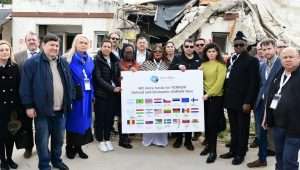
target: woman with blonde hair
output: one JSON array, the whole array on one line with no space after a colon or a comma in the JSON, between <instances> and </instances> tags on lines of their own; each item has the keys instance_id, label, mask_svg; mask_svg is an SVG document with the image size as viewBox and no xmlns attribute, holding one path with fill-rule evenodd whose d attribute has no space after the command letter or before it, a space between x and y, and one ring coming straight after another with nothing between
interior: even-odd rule
<instances>
[{"instance_id":1,"label":"woman with blonde hair","mask_svg":"<svg viewBox=\"0 0 300 170\"><path fill-rule=\"evenodd\" d=\"M9 131L8 129L9 122L13 113L17 113L17 109L20 108L20 102L18 90L20 81L20 75L18 67L14 59L12 49L10 44L6 41L0 39L0 90L1 88L0 95L0 137L0 150L1 170L17 169L18 165L12 160L13 144L14 146L13 132ZM6 157L5 155L6 152Z\"/></svg>"},{"instance_id":2,"label":"woman with blonde hair","mask_svg":"<svg viewBox=\"0 0 300 170\"><path fill-rule=\"evenodd\" d=\"M79 157L83 159L87 159L88 155L83 152L81 146L93 141L91 129L92 115L92 99L94 94L92 83L92 74L94 67L93 59L88 55L87 51L89 47L89 41L87 37L82 34L76 35L72 44L72 47L69 51L65 56L70 64L69 66L70 68L73 81L73 84L75 88L75 98L72 104L72 111L67 115L66 124L66 129L67 133L66 140L66 155L69 159L73 159L78 152Z\"/></svg>"}]
</instances>

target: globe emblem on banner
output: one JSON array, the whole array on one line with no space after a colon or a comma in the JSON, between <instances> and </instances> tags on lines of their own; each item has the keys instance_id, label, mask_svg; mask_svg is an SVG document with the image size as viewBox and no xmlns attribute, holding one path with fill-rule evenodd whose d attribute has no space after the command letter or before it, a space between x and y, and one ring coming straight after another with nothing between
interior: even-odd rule
<instances>
[{"instance_id":1,"label":"globe emblem on banner","mask_svg":"<svg viewBox=\"0 0 300 170\"><path fill-rule=\"evenodd\" d=\"M153 76L152 75L150 79L153 83L157 83L159 81L159 77L154 75Z\"/></svg>"}]
</instances>

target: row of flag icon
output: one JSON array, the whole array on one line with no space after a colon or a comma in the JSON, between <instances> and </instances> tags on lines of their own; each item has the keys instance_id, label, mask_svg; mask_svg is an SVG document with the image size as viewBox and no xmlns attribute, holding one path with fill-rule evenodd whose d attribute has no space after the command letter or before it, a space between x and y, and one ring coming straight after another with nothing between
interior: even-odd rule
<instances>
[{"instance_id":1,"label":"row of flag icon","mask_svg":"<svg viewBox=\"0 0 300 170\"><path fill-rule=\"evenodd\" d=\"M138 105L143 104L157 104L162 103L166 104L177 103L185 103L196 102L200 100L196 98L173 98L169 99L163 98L148 98L144 99L140 98L142 99L135 99L135 103ZM133 103L131 100L129 103Z\"/></svg>"},{"instance_id":2,"label":"row of flag icon","mask_svg":"<svg viewBox=\"0 0 300 170\"><path fill-rule=\"evenodd\" d=\"M166 124L164 125L177 124L186 124L195 123L199 123L199 119L160 119L148 120L136 119L138 120L132 119L128 120L127 121L127 125L152 125L154 124L159 125Z\"/></svg>"},{"instance_id":3,"label":"row of flag icon","mask_svg":"<svg viewBox=\"0 0 300 170\"><path fill-rule=\"evenodd\" d=\"M136 109L136 113L137 115L148 114L156 114L154 115L163 114L170 114L174 113L172 114L187 113L199 113L200 109L197 107L193 107L191 108L172 108L156 109L141 109L143 108Z\"/></svg>"}]
</instances>

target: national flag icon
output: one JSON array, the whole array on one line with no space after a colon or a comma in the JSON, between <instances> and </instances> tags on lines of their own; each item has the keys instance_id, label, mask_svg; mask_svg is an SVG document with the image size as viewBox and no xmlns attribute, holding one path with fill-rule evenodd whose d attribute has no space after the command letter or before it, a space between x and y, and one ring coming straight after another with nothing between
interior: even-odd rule
<instances>
[{"instance_id":1,"label":"national flag icon","mask_svg":"<svg viewBox=\"0 0 300 170\"><path fill-rule=\"evenodd\" d=\"M169 99L163 99L163 103L171 103L171 100Z\"/></svg>"},{"instance_id":2,"label":"national flag icon","mask_svg":"<svg viewBox=\"0 0 300 170\"><path fill-rule=\"evenodd\" d=\"M182 122L184 124L190 123L190 120L186 119L183 119Z\"/></svg>"},{"instance_id":3,"label":"national flag icon","mask_svg":"<svg viewBox=\"0 0 300 170\"><path fill-rule=\"evenodd\" d=\"M144 99L136 99L136 104L144 104Z\"/></svg>"},{"instance_id":4,"label":"national flag icon","mask_svg":"<svg viewBox=\"0 0 300 170\"><path fill-rule=\"evenodd\" d=\"M180 98L173 98L172 101L175 102L180 102Z\"/></svg>"},{"instance_id":5,"label":"national flag icon","mask_svg":"<svg viewBox=\"0 0 300 170\"><path fill-rule=\"evenodd\" d=\"M165 108L164 111L165 114L168 114L172 113L172 110L169 108Z\"/></svg>"},{"instance_id":6,"label":"national flag icon","mask_svg":"<svg viewBox=\"0 0 300 170\"><path fill-rule=\"evenodd\" d=\"M128 99L127 102L128 105L136 104L136 100L134 99Z\"/></svg>"},{"instance_id":7,"label":"national flag icon","mask_svg":"<svg viewBox=\"0 0 300 170\"><path fill-rule=\"evenodd\" d=\"M155 119L155 124L162 124L163 122L163 120L161 119Z\"/></svg>"},{"instance_id":8,"label":"national flag icon","mask_svg":"<svg viewBox=\"0 0 300 170\"><path fill-rule=\"evenodd\" d=\"M199 120L197 119L192 119L192 123L199 123Z\"/></svg>"},{"instance_id":9,"label":"national flag icon","mask_svg":"<svg viewBox=\"0 0 300 170\"><path fill-rule=\"evenodd\" d=\"M189 98L181 98L181 102L184 103L189 103Z\"/></svg>"},{"instance_id":10,"label":"national flag icon","mask_svg":"<svg viewBox=\"0 0 300 170\"><path fill-rule=\"evenodd\" d=\"M144 124L149 124L147 125L151 124L154 124L154 121L150 120L152 121L149 120L144 122L146 123Z\"/></svg>"},{"instance_id":11,"label":"national flag icon","mask_svg":"<svg viewBox=\"0 0 300 170\"><path fill-rule=\"evenodd\" d=\"M145 104L152 104L153 102L154 101L150 98L146 98L148 99L145 99Z\"/></svg>"},{"instance_id":12,"label":"national flag icon","mask_svg":"<svg viewBox=\"0 0 300 170\"><path fill-rule=\"evenodd\" d=\"M199 101L199 99L195 98L191 98L191 101L194 102Z\"/></svg>"},{"instance_id":13,"label":"national flag icon","mask_svg":"<svg viewBox=\"0 0 300 170\"><path fill-rule=\"evenodd\" d=\"M180 119L173 119L173 124L180 124Z\"/></svg>"},{"instance_id":14,"label":"national flag icon","mask_svg":"<svg viewBox=\"0 0 300 170\"><path fill-rule=\"evenodd\" d=\"M139 125L140 125L144 124L144 120L136 120L136 124Z\"/></svg>"},{"instance_id":15,"label":"national flag icon","mask_svg":"<svg viewBox=\"0 0 300 170\"><path fill-rule=\"evenodd\" d=\"M136 109L136 114L144 114L144 109Z\"/></svg>"},{"instance_id":16,"label":"national flag icon","mask_svg":"<svg viewBox=\"0 0 300 170\"><path fill-rule=\"evenodd\" d=\"M171 124L172 123L172 119L164 119L164 124Z\"/></svg>"},{"instance_id":17,"label":"national flag icon","mask_svg":"<svg viewBox=\"0 0 300 170\"><path fill-rule=\"evenodd\" d=\"M135 120L127 120L127 124L130 125L135 125Z\"/></svg>"},{"instance_id":18,"label":"national flag icon","mask_svg":"<svg viewBox=\"0 0 300 170\"><path fill-rule=\"evenodd\" d=\"M199 108L191 108L191 113L199 113Z\"/></svg>"},{"instance_id":19,"label":"national flag icon","mask_svg":"<svg viewBox=\"0 0 300 170\"><path fill-rule=\"evenodd\" d=\"M162 103L162 99L160 98L154 98L153 101L153 103Z\"/></svg>"},{"instance_id":20,"label":"national flag icon","mask_svg":"<svg viewBox=\"0 0 300 170\"><path fill-rule=\"evenodd\" d=\"M182 113L190 113L190 108L182 108Z\"/></svg>"},{"instance_id":21,"label":"national flag icon","mask_svg":"<svg viewBox=\"0 0 300 170\"><path fill-rule=\"evenodd\" d=\"M162 114L162 109L154 109L154 113L157 114Z\"/></svg>"},{"instance_id":22,"label":"national flag icon","mask_svg":"<svg viewBox=\"0 0 300 170\"><path fill-rule=\"evenodd\" d=\"M180 113L180 110L182 109L178 108L174 108L172 109L173 113Z\"/></svg>"}]
</instances>

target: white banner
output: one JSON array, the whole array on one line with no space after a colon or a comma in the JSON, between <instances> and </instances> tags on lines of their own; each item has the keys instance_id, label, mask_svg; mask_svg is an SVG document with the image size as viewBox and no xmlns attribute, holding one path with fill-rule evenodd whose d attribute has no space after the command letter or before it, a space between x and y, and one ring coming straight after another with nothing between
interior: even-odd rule
<instances>
[{"instance_id":1,"label":"white banner","mask_svg":"<svg viewBox=\"0 0 300 170\"><path fill-rule=\"evenodd\" d=\"M188 70L184 72L180 71L168 70L170 71L140 71L136 72L126 71L121 73L122 79L121 83L122 85L122 127L123 133L150 133L173 132L185 132L204 131L204 113L203 90L203 73L199 70Z\"/></svg>"}]
</instances>

